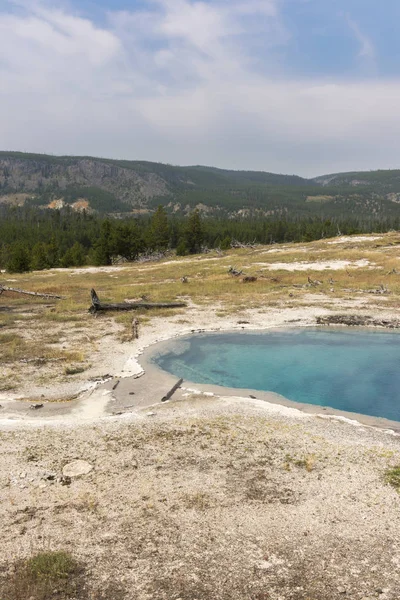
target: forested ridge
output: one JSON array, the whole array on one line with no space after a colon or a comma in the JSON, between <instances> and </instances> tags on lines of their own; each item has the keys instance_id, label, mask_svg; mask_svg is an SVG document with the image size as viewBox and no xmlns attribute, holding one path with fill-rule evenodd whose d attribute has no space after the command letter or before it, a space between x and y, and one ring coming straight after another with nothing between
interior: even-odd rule
<instances>
[{"instance_id":1,"label":"forested ridge","mask_svg":"<svg viewBox=\"0 0 400 600\"><path fill-rule=\"evenodd\" d=\"M294 175L277 174L260 171L236 171L203 166L183 167L144 161L133 161L91 157L55 156L14 152L0 152L0 204L6 204L45 207L71 206L75 209L104 214L126 215L136 211L152 213L162 204L168 214L184 216L196 208L211 216L222 218L248 217L297 218L372 218L378 220L400 216L400 170L342 173L307 179Z\"/></svg>"},{"instance_id":2,"label":"forested ridge","mask_svg":"<svg viewBox=\"0 0 400 600\"><path fill-rule=\"evenodd\" d=\"M12 272L20 272L58 267L82 266L87 264L108 265L118 260L135 260L144 255L175 250L179 256L214 248L229 249L232 242L271 244L285 242L299 242L357 233L382 232L400 228L400 220L397 216L381 219L353 217L349 218L292 217L255 219L249 218L212 218L202 216L201 211L195 210L186 217L170 215L160 205L152 215L122 218L118 219L87 212L76 212L68 207L57 210L45 210L27 206L13 207L2 205L0 209L0 268Z\"/></svg>"},{"instance_id":3,"label":"forested ridge","mask_svg":"<svg viewBox=\"0 0 400 600\"><path fill-rule=\"evenodd\" d=\"M323 176L308 180L294 175L283 175L257 171L234 171L201 166L181 167L158 163L89 157L55 156L14 152L0 152L0 268L10 272L71 266L111 264L117 260L135 260L143 255L174 250L181 255L203 251L207 248L229 248L233 240L266 244L309 241L341 234L381 232L400 228L400 171L353 172Z\"/></svg>"}]
</instances>

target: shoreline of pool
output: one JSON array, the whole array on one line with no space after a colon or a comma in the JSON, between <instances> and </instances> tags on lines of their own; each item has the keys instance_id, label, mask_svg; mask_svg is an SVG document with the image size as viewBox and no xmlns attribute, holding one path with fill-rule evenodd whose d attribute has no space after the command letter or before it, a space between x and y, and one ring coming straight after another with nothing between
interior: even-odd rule
<instances>
[{"instance_id":1,"label":"shoreline of pool","mask_svg":"<svg viewBox=\"0 0 400 600\"><path fill-rule=\"evenodd\" d=\"M247 388L238 388L221 386L214 384L202 384L184 379L179 389L188 394L202 394L206 396L225 397L234 397L246 400L259 400L275 407L281 407L285 409L290 409L299 416L301 414L319 418L340 420L358 426L364 426L378 428L400 436L400 421L394 421L383 417L373 416L317 405L293 401L275 392L258 390ZM163 353L171 343L188 338L194 335L230 333L230 330L218 331L199 331L157 342L143 349L142 353L136 359L143 370L143 376L153 381L161 376L164 381L171 384L171 389L178 382L178 377L164 370L153 362L154 356ZM246 333L254 333L261 334L268 330L246 330ZM288 327L267 328L286 331ZM369 327L357 327L356 329L371 331ZM389 331L384 328L375 328L381 331ZM320 325L315 328L321 329Z\"/></svg>"}]
</instances>

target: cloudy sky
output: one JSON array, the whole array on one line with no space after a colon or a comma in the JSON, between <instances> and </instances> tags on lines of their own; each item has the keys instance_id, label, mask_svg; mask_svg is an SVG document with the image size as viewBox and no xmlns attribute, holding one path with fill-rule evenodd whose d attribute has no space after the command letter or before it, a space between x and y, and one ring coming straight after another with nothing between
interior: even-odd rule
<instances>
[{"instance_id":1,"label":"cloudy sky","mask_svg":"<svg viewBox=\"0 0 400 600\"><path fill-rule=\"evenodd\" d=\"M149 0L0 0L0 149L152 160L177 164L203 164L236 169L256 169L309 176L348 170L400 167L400 0Z\"/></svg>"}]
</instances>

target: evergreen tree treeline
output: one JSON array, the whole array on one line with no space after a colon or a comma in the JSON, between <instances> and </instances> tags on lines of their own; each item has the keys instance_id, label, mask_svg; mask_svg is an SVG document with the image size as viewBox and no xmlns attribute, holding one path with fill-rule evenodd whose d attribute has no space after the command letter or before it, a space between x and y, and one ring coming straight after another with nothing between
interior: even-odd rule
<instances>
[{"instance_id":1,"label":"evergreen tree treeline","mask_svg":"<svg viewBox=\"0 0 400 600\"><path fill-rule=\"evenodd\" d=\"M285 242L301 242L336 236L339 232L346 235L355 233L382 232L400 228L399 220L393 217L382 220L348 218L338 219L324 219L315 217L273 218L256 219L204 218L197 209L185 218L167 216L164 208L160 206L151 217L143 216L137 218L109 219L99 215L75 212L68 207L60 210L45 210L32 207L10 207L0 205L0 268L13 272L20 272L58 267L81 266L85 264L109 265L119 256L131 262L144 253L164 251L169 248L174 249L181 255L200 252L202 247L228 249L233 239L246 243L255 242L265 244Z\"/></svg>"}]
</instances>

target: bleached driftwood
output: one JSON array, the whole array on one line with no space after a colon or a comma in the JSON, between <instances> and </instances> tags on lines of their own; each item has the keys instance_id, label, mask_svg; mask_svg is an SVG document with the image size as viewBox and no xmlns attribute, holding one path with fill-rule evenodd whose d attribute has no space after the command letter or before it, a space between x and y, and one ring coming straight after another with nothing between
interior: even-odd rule
<instances>
[{"instance_id":1,"label":"bleached driftwood","mask_svg":"<svg viewBox=\"0 0 400 600\"><path fill-rule=\"evenodd\" d=\"M240 271L238 270L234 267L230 266L228 270L228 273L233 276L236 277L238 277L243 274L243 271L241 269Z\"/></svg>"},{"instance_id":2,"label":"bleached driftwood","mask_svg":"<svg viewBox=\"0 0 400 600\"><path fill-rule=\"evenodd\" d=\"M258 245L255 239L253 242L249 243L244 243L234 239L231 242L231 248L235 249L240 248L244 249L248 248L252 249L256 249Z\"/></svg>"},{"instance_id":3,"label":"bleached driftwood","mask_svg":"<svg viewBox=\"0 0 400 600\"><path fill-rule=\"evenodd\" d=\"M101 303L94 289L91 289L91 295L92 305L89 309L90 313L94 314L101 311L125 311L134 310L142 308L148 309L157 308L176 308L185 307L188 305L183 302L173 302L155 303L142 301L129 303L125 302L121 303Z\"/></svg>"},{"instance_id":4,"label":"bleached driftwood","mask_svg":"<svg viewBox=\"0 0 400 600\"><path fill-rule=\"evenodd\" d=\"M58 295L46 293L36 292L9 287L2 284L0 284L0 295L4 292L11 292L26 295L37 297L40 297L48 299L62 299L65 297Z\"/></svg>"}]
</instances>

